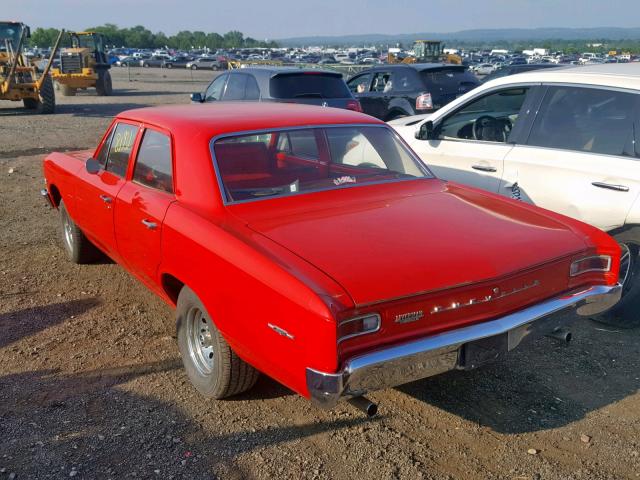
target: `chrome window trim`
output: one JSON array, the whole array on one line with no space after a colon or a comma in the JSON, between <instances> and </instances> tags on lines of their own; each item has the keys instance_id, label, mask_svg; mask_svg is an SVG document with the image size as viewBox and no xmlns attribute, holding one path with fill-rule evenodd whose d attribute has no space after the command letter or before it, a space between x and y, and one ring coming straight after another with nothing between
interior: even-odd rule
<instances>
[{"instance_id":1,"label":"chrome window trim","mask_svg":"<svg viewBox=\"0 0 640 480\"><path fill-rule=\"evenodd\" d=\"M315 124L300 126L269 128L253 130L242 130L216 135L209 141L209 148L213 167L218 185L219 193L223 206L227 206L253 202L260 202L327 191L341 190L381 184L437 179L437 178L400 135L390 126L386 124L370 123L346 123L344 124ZM215 142L225 138L249 135L257 135L275 132L312 129L347 128L353 128L368 127L383 128L390 132L399 143L404 147L408 154L423 171L425 177L385 180L363 184L347 184L335 187L322 188L297 192L286 193L277 196L231 201L227 200L226 190L219 169L215 153Z\"/></svg>"}]
</instances>

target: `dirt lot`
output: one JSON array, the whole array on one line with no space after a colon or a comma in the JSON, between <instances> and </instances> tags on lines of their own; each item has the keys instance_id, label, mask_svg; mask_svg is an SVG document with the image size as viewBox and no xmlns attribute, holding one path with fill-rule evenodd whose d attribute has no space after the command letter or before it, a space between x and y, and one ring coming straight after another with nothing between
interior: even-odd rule
<instances>
[{"instance_id":1,"label":"dirt lot","mask_svg":"<svg viewBox=\"0 0 640 480\"><path fill-rule=\"evenodd\" d=\"M261 378L253 392L228 401L211 401L197 396L182 371L172 329L174 313L116 264L77 266L66 261L57 243L58 216L44 206L38 194L41 184L41 160L47 151L93 147L114 114L122 110L145 105L186 102L190 91L202 89L213 74L198 71L192 83L190 72L133 71L135 81L129 83L125 69L113 70L116 97L101 98L87 92L74 97L58 97L58 115L34 116L6 101L0 107L0 480L42 478L125 478L264 479L268 478L369 479L414 478L589 479L640 478L640 331L615 331L585 320L575 328L573 344L567 347L544 338L495 364L472 372L455 372L370 395L380 406L380 416L371 422L347 404L325 413L268 378Z\"/></svg>"}]
</instances>

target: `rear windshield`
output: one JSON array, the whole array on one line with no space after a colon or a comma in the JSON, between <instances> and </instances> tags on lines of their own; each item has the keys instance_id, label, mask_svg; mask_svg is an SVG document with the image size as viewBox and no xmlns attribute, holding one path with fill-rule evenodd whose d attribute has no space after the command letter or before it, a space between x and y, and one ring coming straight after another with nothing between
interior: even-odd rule
<instances>
[{"instance_id":1,"label":"rear windshield","mask_svg":"<svg viewBox=\"0 0 640 480\"><path fill-rule=\"evenodd\" d=\"M459 68L446 68L435 70L424 70L419 73L428 89L432 91L441 91L448 92L457 91L460 86L472 87L479 84L477 77L467 69Z\"/></svg>"},{"instance_id":2,"label":"rear windshield","mask_svg":"<svg viewBox=\"0 0 640 480\"><path fill-rule=\"evenodd\" d=\"M298 74L277 75L270 80L270 92L272 97L282 99L305 98L347 98L351 97L350 93L344 81L340 76L326 75L314 73L302 73Z\"/></svg>"},{"instance_id":3,"label":"rear windshield","mask_svg":"<svg viewBox=\"0 0 640 480\"><path fill-rule=\"evenodd\" d=\"M298 194L312 191L337 189L379 182L397 181L431 176L427 169L404 145L389 128L377 126L345 126L341 127L307 128L228 137L217 140L213 147L215 160L223 187L225 199L232 202Z\"/></svg>"}]
</instances>

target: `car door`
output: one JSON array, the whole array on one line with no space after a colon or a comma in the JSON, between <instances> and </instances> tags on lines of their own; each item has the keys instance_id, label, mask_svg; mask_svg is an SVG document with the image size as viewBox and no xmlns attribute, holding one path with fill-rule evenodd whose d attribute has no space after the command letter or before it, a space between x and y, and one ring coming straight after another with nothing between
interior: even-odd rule
<instances>
[{"instance_id":1,"label":"car door","mask_svg":"<svg viewBox=\"0 0 640 480\"><path fill-rule=\"evenodd\" d=\"M526 142L510 151L505 159L504 176L500 191L508 194L512 185L517 184L519 197L523 200L586 222L605 230L622 226L629 211L640 190L640 173L636 143L639 129L640 94L599 87L567 86L548 86Z\"/></svg>"},{"instance_id":2,"label":"car door","mask_svg":"<svg viewBox=\"0 0 640 480\"><path fill-rule=\"evenodd\" d=\"M135 275L150 286L157 285L156 276L161 257L161 246L162 224L169 205L174 201L172 140L168 132L147 126L143 131L132 172L131 179L124 183L116 199L114 220L117 245L122 260Z\"/></svg>"},{"instance_id":3,"label":"car door","mask_svg":"<svg viewBox=\"0 0 640 480\"><path fill-rule=\"evenodd\" d=\"M392 72L386 70L382 71L378 71L374 73L369 93L367 95L366 101L368 104L368 110L365 110L366 113L380 119L385 119L388 111L388 104L391 98L391 92L393 85Z\"/></svg>"},{"instance_id":4,"label":"car door","mask_svg":"<svg viewBox=\"0 0 640 480\"><path fill-rule=\"evenodd\" d=\"M499 189L502 176L504 158L513 147L514 139L524 118L530 113L527 100L531 91L531 86L513 86L495 89L472 98L451 112L439 116L435 114L433 139L412 141L412 146L420 156L440 178L473 186L495 192Z\"/></svg>"},{"instance_id":5,"label":"car door","mask_svg":"<svg viewBox=\"0 0 640 480\"><path fill-rule=\"evenodd\" d=\"M78 173L79 179L77 191L78 207L82 221L80 225L84 233L107 254L113 258L119 259L114 231L113 207L118 194L124 184L131 154L138 135L139 125L119 120L113 127L102 144L96 158L103 168L97 174L92 174L83 168Z\"/></svg>"}]
</instances>

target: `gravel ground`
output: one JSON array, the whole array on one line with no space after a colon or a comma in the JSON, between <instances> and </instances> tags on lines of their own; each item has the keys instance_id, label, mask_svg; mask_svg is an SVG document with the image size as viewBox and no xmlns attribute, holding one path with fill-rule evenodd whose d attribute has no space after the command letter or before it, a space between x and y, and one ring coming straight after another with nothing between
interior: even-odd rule
<instances>
[{"instance_id":1,"label":"gravel ground","mask_svg":"<svg viewBox=\"0 0 640 480\"><path fill-rule=\"evenodd\" d=\"M371 421L347 404L326 413L264 376L250 393L227 401L204 400L190 386L181 368L173 330L173 311L112 262L82 267L68 263L58 245L58 216L39 199L42 157L48 151L93 148L114 114L122 110L145 105L187 102L187 93L203 89L213 73L177 71L131 70L131 83L125 69L113 69L116 97L97 97L91 92L59 98L57 115L35 116L5 101L0 106L0 479L65 478L321 479L418 479L599 479L640 478L640 330L616 331L585 320L576 326L571 346L562 346L546 338L517 350L497 363L472 372L454 372L370 395L380 406L380 415Z\"/></svg>"}]
</instances>

